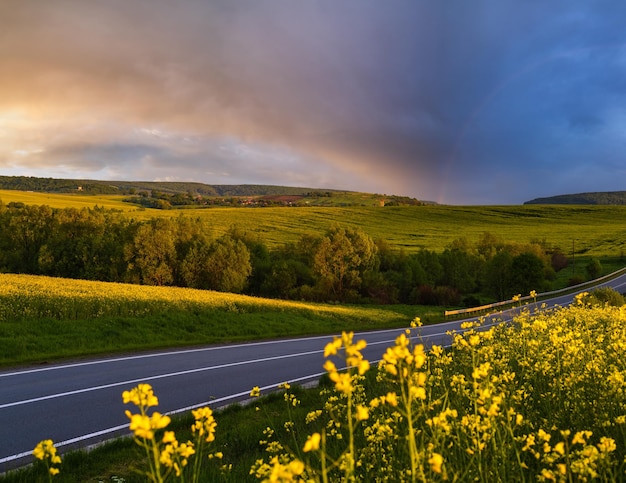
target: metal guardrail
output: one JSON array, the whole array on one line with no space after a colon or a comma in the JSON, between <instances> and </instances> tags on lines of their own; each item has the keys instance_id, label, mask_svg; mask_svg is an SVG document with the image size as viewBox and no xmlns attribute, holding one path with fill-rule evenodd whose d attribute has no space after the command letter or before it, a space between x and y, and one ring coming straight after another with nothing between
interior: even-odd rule
<instances>
[{"instance_id":1,"label":"metal guardrail","mask_svg":"<svg viewBox=\"0 0 626 483\"><path fill-rule=\"evenodd\" d=\"M445 317L468 314L485 311L495 308L537 298L563 294L576 291L588 287L594 286L603 281L612 279L626 272L626 267L623 268L602 277L566 288L538 294L533 298L529 295L513 300L513 299L494 303L481 306L462 309L444 311L444 315Z\"/></svg>"}]
</instances>

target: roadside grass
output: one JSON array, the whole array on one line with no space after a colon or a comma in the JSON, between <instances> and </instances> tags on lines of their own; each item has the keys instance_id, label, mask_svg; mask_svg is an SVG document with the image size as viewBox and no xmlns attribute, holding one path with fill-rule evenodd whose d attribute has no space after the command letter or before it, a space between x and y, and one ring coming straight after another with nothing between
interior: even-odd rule
<instances>
[{"instance_id":1,"label":"roadside grass","mask_svg":"<svg viewBox=\"0 0 626 483\"><path fill-rule=\"evenodd\" d=\"M0 274L0 367L92 355L262 339L322 334L337 334L344 330L361 331L404 326L413 317L441 316L432 307L399 305L387 306L351 306L266 299L226 293L171 287L159 287L12 274Z\"/></svg>"},{"instance_id":2,"label":"roadside grass","mask_svg":"<svg viewBox=\"0 0 626 483\"><path fill-rule=\"evenodd\" d=\"M6 204L12 201L34 204L48 205L55 208L104 206L122 211L124 215L140 220L156 217L176 217L181 216L198 217L209 222L218 237L234 225L257 235L270 248L276 248L299 240L302 235L323 233L338 222L347 227L361 229L374 239L383 239L393 247L411 253L424 249L440 251L456 239L463 237L474 243L483 232L489 232L505 240L523 243L544 240L552 247L557 247L569 257L574 247L575 256L614 257L624 256L626 248L626 228L622 222L626 217L626 206L556 205L471 206L449 206L443 205L409 206L292 207L179 209L175 210L141 209L121 201L121 196L62 195L5 190L0 192L0 199Z\"/></svg>"}]
</instances>

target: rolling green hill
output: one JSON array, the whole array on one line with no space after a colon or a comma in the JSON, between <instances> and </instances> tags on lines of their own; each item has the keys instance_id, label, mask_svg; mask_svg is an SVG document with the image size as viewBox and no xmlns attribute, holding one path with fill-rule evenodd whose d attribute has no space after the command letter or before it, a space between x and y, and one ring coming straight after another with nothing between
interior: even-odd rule
<instances>
[{"instance_id":1,"label":"rolling green hill","mask_svg":"<svg viewBox=\"0 0 626 483\"><path fill-rule=\"evenodd\" d=\"M548 197L537 198L526 202L523 204L556 204L579 205L626 205L626 191L614 191L610 192L593 192L573 194L567 194Z\"/></svg>"},{"instance_id":2,"label":"rolling green hill","mask_svg":"<svg viewBox=\"0 0 626 483\"><path fill-rule=\"evenodd\" d=\"M274 206L278 205L329 206L419 205L424 204L412 197L355 192L342 190L250 184L228 185L211 185L194 182L109 181L74 179L63 179L15 176L0 176L0 190L12 190L37 193L100 196L105 195L124 197L122 201L146 208L171 209L223 206Z\"/></svg>"},{"instance_id":3,"label":"rolling green hill","mask_svg":"<svg viewBox=\"0 0 626 483\"><path fill-rule=\"evenodd\" d=\"M18 176L0 176L0 189L54 193L75 193L88 195L95 194L120 194L125 195L141 191L150 191L155 190L166 194L191 193L207 196L235 196L304 195L313 191L320 191L341 193L341 190L316 190L312 188L249 184L233 185L211 185L195 182L161 182L139 181L111 181L76 179L64 179Z\"/></svg>"}]
</instances>

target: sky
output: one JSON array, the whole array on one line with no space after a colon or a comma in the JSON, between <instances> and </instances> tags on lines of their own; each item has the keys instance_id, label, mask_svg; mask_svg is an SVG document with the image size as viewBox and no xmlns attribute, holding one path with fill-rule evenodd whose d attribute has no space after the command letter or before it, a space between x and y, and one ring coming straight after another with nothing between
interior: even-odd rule
<instances>
[{"instance_id":1,"label":"sky","mask_svg":"<svg viewBox=\"0 0 626 483\"><path fill-rule=\"evenodd\" d=\"M0 5L0 175L135 181L195 181L210 184L264 184L349 190L400 195L446 204L519 204L537 197L581 192L626 190L626 2L620 0L169 0L1 0Z\"/></svg>"}]
</instances>

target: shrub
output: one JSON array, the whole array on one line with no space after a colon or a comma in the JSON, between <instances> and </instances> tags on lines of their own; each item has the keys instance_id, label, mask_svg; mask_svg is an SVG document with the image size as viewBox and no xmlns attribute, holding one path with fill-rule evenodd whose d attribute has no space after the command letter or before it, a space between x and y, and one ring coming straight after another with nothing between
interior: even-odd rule
<instances>
[{"instance_id":1,"label":"shrub","mask_svg":"<svg viewBox=\"0 0 626 483\"><path fill-rule=\"evenodd\" d=\"M593 290L582 298L582 302L591 306L606 306L604 305L620 307L626 303L623 295L616 291L610 287L602 287Z\"/></svg>"}]
</instances>

